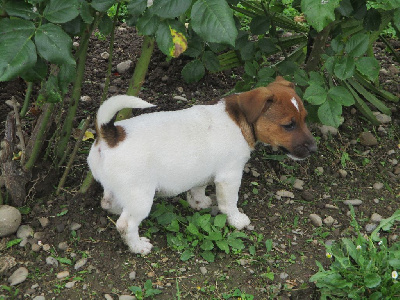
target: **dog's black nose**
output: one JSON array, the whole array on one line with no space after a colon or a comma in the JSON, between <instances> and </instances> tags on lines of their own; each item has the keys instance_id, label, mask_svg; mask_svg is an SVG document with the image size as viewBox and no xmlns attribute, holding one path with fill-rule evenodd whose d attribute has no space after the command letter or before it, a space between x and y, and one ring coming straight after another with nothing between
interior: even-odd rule
<instances>
[{"instance_id":1,"label":"dog's black nose","mask_svg":"<svg viewBox=\"0 0 400 300\"><path fill-rule=\"evenodd\" d=\"M313 141L309 143L305 143L305 145L304 145L308 150L310 154L312 154L316 153L318 149L317 146L316 142L313 139Z\"/></svg>"}]
</instances>

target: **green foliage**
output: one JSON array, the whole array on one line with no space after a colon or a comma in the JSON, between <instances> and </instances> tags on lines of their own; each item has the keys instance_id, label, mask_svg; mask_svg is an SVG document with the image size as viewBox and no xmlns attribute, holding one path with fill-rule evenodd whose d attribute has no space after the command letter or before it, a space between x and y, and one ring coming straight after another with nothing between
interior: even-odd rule
<instances>
[{"instance_id":1,"label":"green foliage","mask_svg":"<svg viewBox=\"0 0 400 300\"><path fill-rule=\"evenodd\" d=\"M166 232L168 245L181 253L181 260L186 261L193 257L196 253L200 254L202 258L209 262L214 262L216 253L222 251L228 254L242 251L245 247L243 239L248 238L245 233L237 231L231 231L227 225L227 219L226 215L221 214L214 217L204 211L195 213L191 216L184 217L176 213L173 206L162 203L156 205L155 209L152 213L150 217L158 223ZM154 228L150 228L150 232L157 230ZM183 204L188 204L182 200Z\"/></svg>"},{"instance_id":2,"label":"green foliage","mask_svg":"<svg viewBox=\"0 0 400 300\"><path fill-rule=\"evenodd\" d=\"M151 280L147 280L144 284L143 289L141 287L137 286L131 286L127 288L135 295L136 299L141 300L147 298L153 298L153 296L163 293L160 290L156 289L154 289Z\"/></svg>"},{"instance_id":3,"label":"green foliage","mask_svg":"<svg viewBox=\"0 0 400 300\"><path fill-rule=\"evenodd\" d=\"M341 299L345 298L352 299L396 299L400 294L400 284L397 280L398 272L400 269L400 242L395 243L389 247L386 238L382 238L378 242L372 239L372 237L365 236L360 233L360 227L355 219L354 211L351 207L352 225L358 235L357 238L342 238L339 242L327 247L327 257L333 260L328 270L325 270L319 261L316 261L319 271L310 278L310 281L315 282L321 293L321 299ZM374 235L382 228L388 230L392 227L395 220L399 221L400 209L392 217L382 221Z\"/></svg>"},{"instance_id":4,"label":"green foliage","mask_svg":"<svg viewBox=\"0 0 400 300\"><path fill-rule=\"evenodd\" d=\"M253 300L254 298L254 296L241 291L239 288L237 288L231 293L224 293L223 295L223 299L236 299L249 300Z\"/></svg>"}]
</instances>

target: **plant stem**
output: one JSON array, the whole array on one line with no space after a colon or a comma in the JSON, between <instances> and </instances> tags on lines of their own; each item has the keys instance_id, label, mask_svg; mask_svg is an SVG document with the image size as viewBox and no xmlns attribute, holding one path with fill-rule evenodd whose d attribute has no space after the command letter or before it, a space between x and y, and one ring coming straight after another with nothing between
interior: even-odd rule
<instances>
[{"instance_id":1,"label":"plant stem","mask_svg":"<svg viewBox=\"0 0 400 300\"><path fill-rule=\"evenodd\" d=\"M320 61L321 56L324 52L326 46L326 42L329 36L330 31L332 27L336 24L335 20L334 22L332 22L327 26L320 32L317 34L312 50L310 54L309 59L306 64L305 69L307 72L314 71L318 68Z\"/></svg>"},{"instance_id":2,"label":"plant stem","mask_svg":"<svg viewBox=\"0 0 400 300\"><path fill-rule=\"evenodd\" d=\"M155 41L153 37L145 36L142 45L141 55L137 62L134 72L130 80L128 89L127 94L133 96L137 96L139 93L145 79L150 61L155 45ZM128 118L131 116L131 109L127 108L120 111L117 116L117 120L120 120Z\"/></svg>"},{"instance_id":3,"label":"plant stem","mask_svg":"<svg viewBox=\"0 0 400 300\"><path fill-rule=\"evenodd\" d=\"M23 106L20 112L20 117L25 117L26 114L29 106L29 102L31 94L32 94L33 82L27 82L27 88L26 92Z\"/></svg>"}]
</instances>

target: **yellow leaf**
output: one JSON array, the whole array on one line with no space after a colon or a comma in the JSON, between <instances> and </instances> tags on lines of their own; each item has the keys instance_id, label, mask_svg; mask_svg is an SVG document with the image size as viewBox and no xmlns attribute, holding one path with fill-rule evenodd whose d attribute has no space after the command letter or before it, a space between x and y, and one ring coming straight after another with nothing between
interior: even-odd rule
<instances>
[{"instance_id":1,"label":"yellow leaf","mask_svg":"<svg viewBox=\"0 0 400 300\"><path fill-rule=\"evenodd\" d=\"M173 43L174 45L170 50L170 56L177 58L181 54L186 51L187 47L187 40L185 36L181 33L175 30L170 27L171 34L173 39Z\"/></svg>"},{"instance_id":2,"label":"yellow leaf","mask_svg":"<svg viewBox=\"0 0 400 300\"><path fill-rule=\"evenodd\" d=\"M19 151L16 155L14 152L12 160L20 160L22 155L22 151Z\"/></svg>"},{"instance_id":3,"label":"yellow leaf","mask_svg":"<svg viewBox=\"0 0 400 300\"><path fill-rule=\"evenodd\" d=\"M84 141L91 139L94 139L94 136L92 132L88 131L86 131L83 138L81 139Z\"/></svg>"}]
</instances>

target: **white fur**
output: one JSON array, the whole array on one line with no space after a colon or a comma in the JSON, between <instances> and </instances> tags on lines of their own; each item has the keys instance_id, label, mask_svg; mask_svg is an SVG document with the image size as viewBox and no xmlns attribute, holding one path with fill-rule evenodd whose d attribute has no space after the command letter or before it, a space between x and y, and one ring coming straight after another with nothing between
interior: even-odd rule
<instances>
[{"instance_id":1,"label":"white fur","mask_svg":"<svg viewBox=\"0 0 400 300\"><path fill-rule=\"evenodd\" d=\"M297 100L293 97L291 100L291 102L295 107L297 110L298 112L299 110L299 106Z\"/></svg>"},{"instance_id":2,"label":"white fur","mask_svg":"<svg viewBox=\"0 0 400 300\"><path fill-rule=\"evenodd\" d=\"M211 206L211 199L205 196L205 186L214 182L216 186L217 200L220 211L228 216L228 222L240 230L251 223L249 218L238 210L237 203L243 168L250 155L251 150L240 129L225 111L225 103L222 99L217 105L196 106L180 111L145 114L129 119L114 123L125 128L126 139L113 148L109 147L105 140L101 139L93 145L88 157L88 162L95 179L104 186L105 196L102 201L102 207L111 209L118 213L122 212L117 222L117 228L121 233L133 253L149 254L152 246L148 240L139 236L138 230L140 222L149 215L155 193L167 196L175 195L190 190L189 204L194 208L201 209ZM99 110L98 125L108 123L114 114L123 107L148 107L152 105L136 97L124 96L116 96L104 102Z\"/></svg>"}]
</instances>

